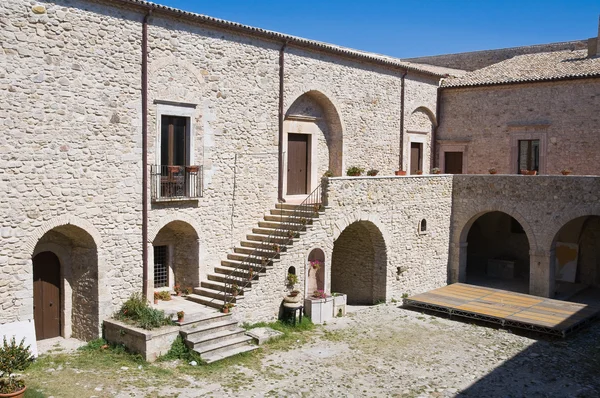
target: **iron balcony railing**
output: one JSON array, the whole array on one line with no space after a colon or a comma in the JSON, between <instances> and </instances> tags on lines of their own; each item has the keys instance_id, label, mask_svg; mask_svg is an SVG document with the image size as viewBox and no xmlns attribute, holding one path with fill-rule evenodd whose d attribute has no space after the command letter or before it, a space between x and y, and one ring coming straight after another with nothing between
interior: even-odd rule
<instances>
[{"instance_id":1,"label":"iron balcony railing","mask_svg":"<svg viewBox=\"0 0 600 398\"><path fill-rule=\"evenodd\" d=\"M195 198L200 198L203 194L202 188L203 186L203 167L198 165L180 166L151 165L151 180L152 200L161 200Z\"/></svg>"}]
</instances>

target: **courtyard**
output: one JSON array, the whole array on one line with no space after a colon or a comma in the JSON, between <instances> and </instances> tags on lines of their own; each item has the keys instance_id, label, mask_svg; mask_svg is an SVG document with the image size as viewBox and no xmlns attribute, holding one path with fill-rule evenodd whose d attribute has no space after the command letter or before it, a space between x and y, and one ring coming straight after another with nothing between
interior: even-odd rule
<instances>
[{"instance_id":1,"label":"courtyard","mask_svg":"<svg viewBox=\"0 0 600 398\"><path fill-rule=\"evenodd\" d=\"M500 329L408 310L395 300L390 303L371 306L353 306L347 315L310 330L289 333L281 339L264 345L261 350L210 365L191 366L179 360L169 360L148 364L118 350L91 345L87 349L66 353L57 346L41 357L27 373L27 386L40 392L42 396L65 397L159 397L288 396L423 397L597 397L600 392L598 355L600 351L600 324L596 323L564 339Z\"/></svg>"}]
</instances>

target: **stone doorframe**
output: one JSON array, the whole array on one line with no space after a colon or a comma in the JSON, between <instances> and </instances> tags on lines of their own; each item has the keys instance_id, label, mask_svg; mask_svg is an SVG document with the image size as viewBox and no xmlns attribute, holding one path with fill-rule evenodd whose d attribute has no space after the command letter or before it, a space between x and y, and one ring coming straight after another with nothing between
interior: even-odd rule
<instances>
[{"instance_id":1,"label":"stone doorframe","mask_svg":"<svg viewBox=\"0 0 600 398\"><path fill-rule=\"evenodd\" d=\"M455 141L437 140L439 154L438 155L439 162L438 166L443 174L446 172L445 167L445 152L462 152L462 174L467 174L468 168L468 141Z\"/></svg>"},{"instance_id":2,"label":"stone doorframe","mask_svg":"<svg viewBox=\"0 0 600 398\"><path fill-rule=\"evenodd\" d=\"M538 174L547 174L547 133L539 130L548 126L549 125L535 125L534 127L523 125L513 126L509 126L510 130L512 130L510 136L510 171L514 174L518 174L518 144L520 140L539 140L539 170Z\"/></svg>"},{"instance_id":3,"label":"stone doorframe","mask_svg":"<svg viewBox=\"0 0 600 398\"><path fill-rule=\"evenodd\" d=\"M422 144L422 163L420 168L423 172L423 174L430 174L429 166L430 162L430 150L428 150L427 145L429 141L429 136L430 132L422 131L407 131L406 135L407 139L407 143L405 152L408 155L404 157L406 159L405 163L404 170L407 170L407 174L411 173L410 172L411 162L411 143L418 143Z\"/></svg>"},{"instance_id":4,"label":"stone doorframe","mask_svg":"<svg viewBox=\"0 0 600 398\"><path fill-rule=\"evenodd\" d=\"M319 119L314 117L293 115L289 115L284 122L283 149L284 149L283 182L283 196L287 201L300 199L304 200L307 195L319 185L319 176L316 174L319 166L319 161L317 153L318 145L317 143L318 135L322 133L316 123ZM309 142L308 177L308 191L306 195L287 195L287 178L288 156L288 134L302 134L309 135L308 144Z\"/></svg>"}]
</instances>

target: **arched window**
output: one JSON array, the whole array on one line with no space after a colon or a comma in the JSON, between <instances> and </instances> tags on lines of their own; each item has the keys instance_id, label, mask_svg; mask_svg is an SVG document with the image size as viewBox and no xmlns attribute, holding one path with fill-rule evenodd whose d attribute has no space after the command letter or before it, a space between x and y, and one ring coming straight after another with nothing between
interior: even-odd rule
<instances>
[{"instance_id":1,"label":"arched window","mask_svg":"<svg viewBox=\"0 0 600 398\"><path fill-rule=\"evenodd\" d=\"M427 230L427 223L426 219L422 219L419 225L419 233L421 234L425 234Z\"/></svg>"}]
</instances>

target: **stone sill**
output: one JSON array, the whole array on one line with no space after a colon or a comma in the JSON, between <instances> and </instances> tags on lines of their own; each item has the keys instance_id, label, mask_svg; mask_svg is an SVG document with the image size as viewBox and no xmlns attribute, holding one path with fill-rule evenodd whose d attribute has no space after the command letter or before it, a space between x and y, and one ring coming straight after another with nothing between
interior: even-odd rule
<instances>
[{"instance_id":1,"label":"stone sill","mask_svg":"<svg viewBox=\"0 0 600 398\"><path fill-rule=\"evenodd\" d=\"M170 203L189 202L197 202L201 199L198 197L193 198L189 197L175 197L173 198L156 198L152 199L152 203Z\"/></svg>"}]
</instances>

